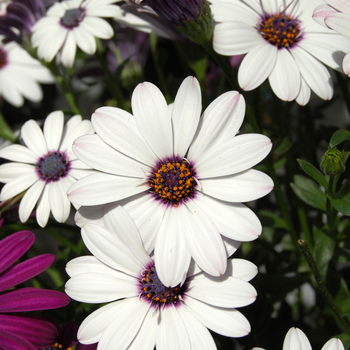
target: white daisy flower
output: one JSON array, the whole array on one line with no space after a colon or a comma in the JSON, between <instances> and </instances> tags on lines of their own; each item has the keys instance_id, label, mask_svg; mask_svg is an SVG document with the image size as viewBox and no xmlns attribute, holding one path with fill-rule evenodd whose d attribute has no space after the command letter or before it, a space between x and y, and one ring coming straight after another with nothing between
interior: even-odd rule
<instances>
[{"instance_id":1,"label":"white daisy flower","mask_svg":"<svg viewBox=\"0 0 350 350\"><path fill-rule=\"evenodd\" d=\"M215 21L213 43L214 50L220 54L229 56L234 55L247 54L239 67L238 76L239 85L245 90L252 90L259 86L268 78L271 88L280 99L287 101L295 100L301 105L307 104L312 90L321 98L327 100L331 99L333 95L333 85L330 73L323 64L340 71L343 58L350 49L350 40L316 23L312 17L313 10L324 1L321 0L214 0L211 7L213 15Z\"/></svg>"},{"instance_id":2,"label":"white daisy flower","mask_svg":"<svg viewBox=\"0 0 350 350\"><path fill-rule=\"evenodd\" d=\"M200 119L201 109L201 95L198 81L192 77L187 77L178 91L173 105L168 106L164 97L156 86L147 82L137 86L132 95L133 116L120 108L103 107L96 110L92 117L92 124L97 134L78 138L72 148L81 161L102 172L79 181L69 189L69 199L77 205L95 206L116 202L124 206L136 223L147 251L155 251L156 268L162 282L169 286L176 286L186 274L192 256L199 266L208 273L217 276L225 273L227 258L222 236L239 241L252 241L261 234L261 223L250 209L240 203L254 200L264 196L273 189L273 181L265 174L250 168L265 158L271 149L271 140L265 136L257 134L236 135L243 121L245 108L244 97L234 91L225 93L212 102ZM102 217L107 209L102 206L80 211L89 220Z\"/></svg>"},{"instance_id":3,"label":"white daisy flower","mask_svg":"<svg viewBox=\"0 0 350 350\"><path fill-rule=\"evenodd\" d=\"M78 179L94 172L75 157L71 150L74 139L82 135L94 133L90 121L82 119L79 115L71 117L64 127L64 117L62 111L54 111L46 118L43 133L35 120L28 120L21 129L21 136L26 146L16 144L8 146L0 150L0 157L13 161L0 166L0 182L6 183L0 194L0 201L5 201L16 196L26 190L19 206L19 217L22 222L26 222L36 204L36 218L38 223L42 228L46 225L51 210L55 219L59 222L65 222L70 212L70 203L66 194L68 188Z\"/></svg>"},{"instance_id":4,"label":"white daisy flower","mask_svg":"<svg viewBox=\"0 0 350 350\"><path fill-rule=\"evenodd\" d=\"M42 65L39 61L33 58L15 42L11 42L6 44L2 44L3 36L0 36L0 95L7 101L16 107L21 107L24 103L24 98L37 103L43 99L43 93L39 83L53 83L55 80L47 68Z\"/></svg>"},{"instance_id":5,"label":"white daisy flower","mask_svg":"<svg viewBox=\"0 0 350 350\"><path fill-rule=\"evenodd\" d=\"M257 273L257 267L250 262L242 259L230 259L225 275L214 279L202 272L192 264L192 268L182 282L172 288L165 286L159 279L155 259L150 257L145 250L134 222L123 208L119 206L114 214L109 216L109 227L105 228L95 224L86 224L82 229L82 237L87 247L94 255L79 257L69 262L66 269L71 278L66 284L66 293L73 299L87 303L108 303L87 317L80 326L77 339L84 344L98 343L98 350L110 350L113 343L113 349L124 350L153 350L155 345L157 350L170 349L189 349L215 350L216 346L207 328L222 335L230 337L243 337L251 331L249 322L236 308L251 304L256 298L256 290L248 283Z\"/></svg>"},{"instance_id":6,"label":"white daisy flower","mask_svg":"<svg viewBox=\"0 0 350 350\"><path fill-rule=\"evenodd\" d=\"M297 328L292 327L287 333L284 340L283 346L283 350L312 350L311 344L307 337L303 331ZM337 338L332 338L324 344L321 350L345 350L342 342ZM255 347L251 350L264 350L263 348Z\"/></svg>"},{"instance_id":7,"label":"white daisy flower","mask_svg":"<svg viewBox=\"0 0 350 350\"><path fill-rule=\"evenodd\" d=\"M51 61L60 50L60 60L64 66L71 67L74 62L76 51L76 44L83 51L90 55L94 54L96 50L96 44L95 37L103 39L108 39L112 37L114 33L113 28L104 20L99 17L114 17L122 12L118 6L111 4L121 0L67 0L55 3L47 12L45 17L41 18L32 28L32 43L34 47L38 47L37 53L39 57L47 61Z\"/></svg>"},{"instance_id":8,"label":"white daisy flower","mask_svg":"<svg viewBox=\"0 0 350 350\"><path fill-rule=\"evenodd\" d=\"M317 22L330 28L347 38L350 39L350 3L346 1L342 0L325 0L329 5L322 5L316 8L314 12L313 17ZM350 77L350 50L344 58L342 66L345 73Z\"/></svg>"}]
</instances>

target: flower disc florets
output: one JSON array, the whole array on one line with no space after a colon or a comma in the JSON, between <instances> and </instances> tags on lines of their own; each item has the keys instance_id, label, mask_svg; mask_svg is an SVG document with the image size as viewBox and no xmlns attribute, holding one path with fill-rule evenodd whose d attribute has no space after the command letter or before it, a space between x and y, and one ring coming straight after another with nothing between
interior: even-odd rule
<instances>
[{"instance_id":1,"label":"flower disc florets","mask_svg":"<svg viewBox=\"0 0 350 350\"><path fill-rule=\"evenodd\" d=\"M58 151L53 151L44 156L40 158L36 164L36 169L38 174L41 179L47 182L58 181L62 177L66 176L70 168L70 162L68 157L66 153Z\"/></svg>"},{"instance_id":2,"label":"flower disc florets","mask_svg":"<svg viewBox=\"0 0 350 350\"><path fill-rule=\"evenodd\" d=\"M84 19L86 11L84 8L74 8L76 9L71 9L66 11L63 17L61 18L60 23L63 26L69 29L79 26L80 22Z\"/></svg>"},{"instance_id":3,"label":"flower disc florets","mask_svg":"<svg viewBox=\"0 0 350 350\"><path fill-rule=\"evenodd\" d=\"M186 282L181 287L180 284L174 287L167 287L160 281L155 268L154 264L151 264L142 274L140 281L141 292L140 295L142 298L152 303L152 305L156 306L172 304L176 305L182 300L182 296L186 291Z\"/></svg>"},{"instance_id":4,"label":"flower disc florets","mask_svg":"<svg viewBox=\"0 0 350 350\"><path fill-rule=\"evenodd\" d=\"M6 51L0 48L0 69L2 69L7 63L7 55Z\"/></svg>"},{"instance_id":5,"label":"flower disc florets","mask_svg":"<svg viewBox=\"0 0 350 350\"><path fill-rule=\"evenodd\" d=\"M259 26L259 30L264 39L271 44L276 46L279 48L287 47L291 47L299 41L300 37L300 22L290 16L283 14L277 14L263 17L261 21Z\"/></svg>"},{"instance_id":6,"label":"flower disc florets","mask_svg":"<svg viewBox=\"0 0 350 350\"><path fill-rule=\"evenodd\" d=\"M194 194L196 183L194 178L195 172L193 167L186 159L179 160L179 158L174 158L173 159L169 159L160 162L152 169L152 173L148 180L149 185L151 186L152 192L156 197L156 198L161 200L166 204L171 203L174 207L178 206L179 202L188 197L192 198Z\"/></svg>"}]
</instances>

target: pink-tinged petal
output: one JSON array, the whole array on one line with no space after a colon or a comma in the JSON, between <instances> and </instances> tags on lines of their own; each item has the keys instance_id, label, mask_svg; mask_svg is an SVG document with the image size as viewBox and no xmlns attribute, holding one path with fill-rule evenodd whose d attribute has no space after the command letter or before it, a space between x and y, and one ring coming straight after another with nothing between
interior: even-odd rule
<instances>
[{"instance_id":1,"label":"pink-tinged petal","mask_svg":"<svg viewBox=\"0 0 350 350\"><path fill-rule=\"evenodd\" d=\"M344 350L344 346L341 340L337 338L333 338L331 339L325 343L321 350Z\"/></svg>"},{"instance_id":2,"label":"pink-tinged petal","mask_svg":"<svg viewBox=\"0 0 350 350\"><path fill-rule=\"evenodd\" d=\"M108 145L97 135L87 135L79 138L74 142L73 149L74 154L83 162L93 168L106 173L140 178L144 178L146 174L151 172L151 168L146 165L126 156Z\"/></svg>"},{"instance_id":3,"label":"pink-tinged petal","mask_svg":"<svg viewBox=\"0 0 350 350\"><path fill-rule=\"evenodd\" d=\"M45 120L44 127L43 129L47 147L48 152L49 151L58 150L61 140L63 129L64 120L64 116L62 111L55 111L51 113L50 113Z\"/></svg>"},{"instance_id":4,"label":"pink-tinged petal","mask_svg":"<svg viewBox=\"0 0 350 350\"><path fill-rule=\"evenodd\" d=\"M258 272L258 269L256 265L249 261L244 259L235 258L233 259L229 259L228 262L227 270L226 271L225 276L229 276L241 279L248 282L256 276Z\"/></svg>"},{"instance_id":5,"label":"pink-tinged petal","mask_svg":"<svg viewBox=\"0 0 350 350\"><path fill-rule=\"evenodd\" d=\"M0 292L4 291L32 278L45 270L52 264L55 259L55 256L50 254L44 254L30 259L18 264L6 271L7 272L0 277Z\"/></svg>"},{"instance_id":6,"label":"pink-tinged petal","mask_svg":"<svg viewBox=\"0 0 350 350\"><path fill-rule=\"evenodd\" d=\"M65 190L62 185L62 181L58 181L56 182L52 182L48 184L49 192L49 201L51 210L54 217L56 221L61 223L66 221L69 215L70 211L71 204L68 198Z\"/></svg>"},{"instance_id":7,"label":"pink-tinged petal","mask_svg":"<svg viewBox=\"0 0 350 350\"><path fill-rule=\"evenodd\" d=\"M217 350L215 343L210 333L207 328L202 325L188 310L186 307L178 307L177 310L183 322L188 334L191 345L191 350Z\"/></svg>"},{"instance_id":8,"label":"pink-tinged petal","mask_svg":"<svg viewBox=\"0 0 350 350\"><path fill-rule=\"evenodd\" d=\"M337 12L334 8L329 6L329 5L324 4L315 8L312 18L319 24L325 27L326 27L325 21L324 21L327 16L333 13L335 13Z\"/></svg>"},{"instance_id":9,"label":"pink-tinged petal","mask_svg":"<svg viewBox=\"0 0 350 350\"><path fill-rule=\"evenodd\" d=\"M134 117L139 130L146 142L160 159L171 156L173 153L173 141L171 119L168 113L168 109L166 101L160 90L153 84L146 82L138 85L133 92L131 101Z\"/></svg>"},{"instance_id":10,"label":"pink-tinged petal","mask_svg":"<svg viewBox=\"0 0 350 350\"><path fill-rule=\"evenodd\" d=\"M349 13L350 11L350 5L348 1L346 0L325 0L328 4L336 9L341 12Z\"/></svg>"},{"instance_id":11,"label":"pink-tinged petal","mask_svg":"<svg viewBox=\"0 0 350 350\"><path fill-rule=\"evenodd\" d=\"M238 311L232 308L228 309L212 306L197 300L190 297L187 297L184 303L185 307L206 327L215 332L224 336L239 338L245 336L250 333L251 328L248 320Z\"/></svg>"},{"instance_id":12,"label":"pink-tinged petal","mask_svg":"<svg viewBox=\"0 0 350 350\"><path fill-rule=\"evenodd\" d=\"M185 205L179 207L181 223L182 233L186 241L188 249L192 257L202 270L213 276L219 276L225 273L227 265L227 257L224 245L220 234L211 218L207 216L195 202L195 200L188 200Z\"/></svg>"},{"instance_id":13,"label":"pink-tinged petal","mask_svg":"<svg viewBox=\"0 0 350 350\"><path fill-rule=\"evenodd\" d=\"M246 170L257 164L266 157L272 148L272 144L270 139L264 135L251 133L237 136L220 144L204 154L196 161L195 166L197 174L197 178L200 180L208 178L218 177L228 175L235 174Z\"/></svg>"},{"instance_id":14,"label":"pink-tinged petal","mask_svg":"<svg viewBox=\"0 0 350 350\"><path fill-rule=\"evenodd\" d=\"M0 157L6 159L17 162L29 163L34 164L37 162L38 158L31 150L24 146L20 145L10 145L0 150Z\"/></svg>"},{"instance_id":15,"label":"pink-tinged petal","mask_svg":"<svg viewBox=\"0 0 350 350\"><path fill-rule=\"evenodd\" d=\"M137 296L140 292L137 287L137 282L124 279L121 279L110 274L104 274L93 272L87 272L76 275L67 281L65 287L65 291L69 297L80 302L91 303L104 303L114 301L119 299Z\"/></svg>"},{"instance_id":16,"label":"pink-tinged petal","mask_svg":"<svg viewBox=\"0 0 350 350\"><path fill-rule=\"evenodd\" d=\"M37 122L33 120L28 120L23 126L21 130L21 135L26 146L38 157L45 155L48 151L43 133Z\"/></svg>"},{"instance_id":17,"label":"pink-tinged petal","mask_svg":"<svg viewBox=\"0 0 350 350\"><path fill-rule=\"evenodd\" d=\"M246 306L254 302L257 296L257 292L253 286L247 282L237 278L222 276L217 277L213 280L209 278L204 278L200 276L194 278L190 283L190 287L188 292L186 292L187 295L195 299L214 306L226 308L233 308Z\"/></svg>"},{"instance_id":18,"label":"pink-tinged petal","mask_svg":"<svg viewBox=\"0 0 350 350\"><path fill-rule=\"evenodd\" d=\"M297 328L292 327L287 333L284 340L283 346L283 350L312 350L311 344L310 343L307 337L304 332Z\"/></svg>"},{"instance_id":19,"label":"pink-tinged petal","mask_svg":"<svg viewBox=\"0 0 350 350\"><path fill-rule=\"evenodd\" d=\"M350 29L349 25L350 21L350 10L349 13L334 13L329 15L325 18L325 22L327 26L346 37L346 38L350 39Z\"/></svg>"},{"instance_id":20,"label":"pink-tinged petal","mask_svg":"<svg viewBox=\"0 0 350 350\"><path fill-rule=\"evenodd\" d=\"M0 314L0 328L2 332L7 333L15 334L20 337L25 339L31 343L36 349L40 349L51 346L57 342L58 335L58 331L55 325L45 319L31 315L18 315L10 314L8 315ZM0 340L1 347L3 345Z\"/></svg>"},{"instance_id":21,"label":"pink-tinged petal","mask_svg":"<svg viewBox=\"0 0 350 350\"><path fill-rule=\"evenodd\" d=\"M138 300L127 308L122 311L110 324L105 330L102 335L99 341L99 347L102 349L109 349L111 343L117 349L127 349L137 334L141 327L146 327L147 329L147 324L143 324L145 317L148 312L154 312L149 310L150 308L150 304L146 303L142 300Z\"/></svg>"},{"instance_id":22,"label":"pink-tinged petal","mask_svg":"<svg viewBox=\"0 0 350 350\"><path fill-rule=\"evenodd\" d=\"M301 79L301 86L300 91L296 99L296 101L299 105L303 106L307 104L309 102L311 94L311 90L309 86L308 86L302 76Z\"/></svg>"},{"instance_id":23,"label":"pink-tinged petal","mask_svg":"<svg viewBox=\"0 0 350 350\"><path fill-rule=\"evenodd\" d=\"M96 110L92 117L92 123L95 130L102 140L115 149L124 154L132 158L148 165L152 167L157 160L156 156L147 143L138 129L134 117L129 113L119 108L107 107L103 107Z\"/></svg>"},{"instance_id":24,"label":"pink-tinged petal","mask_svg":"<svg viewBox=\"0 0 350 350\"><path fill-rule=\"evenodd\" d=\"M245 110L245 102L244 97L235 91L230 91L221 95L210 104L204 112L200 120L195 137L190 147L188 155L188 159L195 160L200 158L205 153L219 144L235 136L240 128L243 121Z\"/></svg>"},{"instance_id":25,"label":"pink-tinged petal","mask_svg":"<svg viewBox=\"0 0 350 350\"><path fill-rule=\"evenodd\" d=\"M269 82L272 89L277 97L285 101L291 101L295 99L299 93L300 89L301 82L301 78L299 70L293 58L290 53L287 49L277 50L277 59L273 70L269 77Z\"/></svg>"},{"instance_id":26,"label":"pink-tinged petal","mask_svg":"<svg viewBox=\"0 0 350 350\"><path fill-rule=\"evenodd\" d=\"M36 350L37 348L32 344L28 341L17 334L10 333L1 331L0 329L0 340L1 348L4 350L15 350L13 349L20 350Z\"/></svg>"},{"instance_id":27,"label":"pink-tinged petal","mask_svg":"<svg viewBox=\"0 0 350 350\"><path fill-rule=\"evenodd\" d=\"M184 157L196 131L198 125L202 107L201 102L201 92L199 83L197 79L193 77L187 77L182 83L176 95L172 111L172 118L174 142L174 154Z\"/></svg>"},{"instance_id":28,"label":"pink-tinged petal","mask_svg":"<svg viewBox=\"0 0 350 350\"><path fill-rule=\"evenodd\" d=\"M104 227L94 224L87 224L83 226L81 232L84 243L87 247L100 261L114 269L122 271L135 277L139 276L144 267L143 265L123 241L114 233L110 232Z\"/></svg>"},{"instance_id":29,"label":"pink-tinged petal","mask_svg":"<svg viewBox=\"0 0 350 350\"><path fill-rule=\"evenodd\" d=\"M167 208L163 219L157 233L154 252L155 256L155 264L158 276L165 286L174 287L185 280L191 257L186 245L186 241L184 237L185 232L180 232L182 231L179 212L176 208Z\"/></svg>"},{"instance_id":30,"label":"pink-tinged petal","mask_svg":"<svg viewBox=\"0 0 350 350\"><path fill-rule=\"evenodd\" d=\"M146 191L148 188L143 180L132 178L106 174L98 173L96 174L90 175L83 178L78 181L69 188L68 193L69 200L75 204L91 206L109 203L133 196L134 195Z\"/></svg>"},{"instance_id":31,"label":"pink-tinged petal","mask_svg":"<svg viewBox=\"0 0 350 350\"><path fill-rule=\"evenodd\" d=\"M1 165L0 168L0 182L5 183L9 182L15 178L22 175L26 174L30 174L34 172L34 166L32 165L22 163L18 163L10 162L11 163L6 163Z\"/></svg>"},{"instance_id":32,"label":"pink-tinged petal","mask_svg":"<svg viewBox=\"0 0 350 350\"><path fill-rule=\"evenodd\" d=\"M41 195L38 201L37 207L36 210L36 220L40 227L45 227L48 221L50 213L49 193L49 189L48 186L45 186Z\"/></svg>"},{"instance_id":33,"label":"pink-tinged petal","mask_svg":"<svg viewBox=\"0 0 350 350\"><path fill-rule=\"evenodd\" d=\"M276 47L265 42L260 43L253 48L248 53L243 59L239 68L238 75L238 80L240 87L244 90L249 91L254 89L262 84L269 76L273 70L277 59L277 55L278 51Z\"/></svg>"},{"instance_id":34,"label":"pink-tinged petal","mask_svg":"<svg viewBox=\"0 0 350 350\"><path fill-rule=\"evenodd\" d=\"M161 314L161 322L160 322L156 332L156 349L162 350L187 349L185 350L192 349L189 339L187 330L177 310L173 304L170 305L172 306L162 309Z\"/></svg>"},{"instance_id":35,"label":"pink-tinged petal","mask_svg":"<svg viewBox=\"0 0 350 350\"><path fill-rule=\"evenodd\" d=\"M251 169L237 174L211 179L207 179L201 180L202 192L213 197L221 200L235 203L236 202L248 202L263 197L272 191L274 185L272 179L264 173L253 169Z\"/></svg>"},{"instance_id":36,"label":"pink-tinged petal","mask_svg":"<svg viewBox=\"0 0 350 350\"><path fill-rule=\"evenodd\" d=\"M240 203L230 203L226 201L222 201L198 192L196 199L196 204L205 212L207 216L211 218L221 234L226 237L240 241L251 241L256 239L262 233L262 227L258 218L252 210Z\"/></svg>"},{"instance_id":37,"label":"pink-tinged petal","mask_svg":"<svg viewBox=\"0 0 350 350\"><path fill-rule=\"evenodd\" d=\"M213 47L215 51L222 55L229 56L244 54L251 51L257 46L261 45L264 40L255 28L254 28L248 24L241 22L227 22L221 23L215 25L214 29L213 40ZM232 35L233 32L236 35Z\"/></svg>"},{"instance_id":38,"label":"pink-tinged petal","mask_svg":"<svg viewBox=\"0 0 350 350\"><path fill-rule=\"evenodd\" d=\"M29 287L2 293L0 296L0 313L36 311L51 309L63 307L67 305L70 301L69 297L63 293L57 291L34 288Z\"/></svg>"},{"instance_id":39,"label":"pink-tinged petal","mask_svg":"<svg viewBox=\"0 0 350 350\"><path fill-rule=\"evenodd\" d=\"M344 57L342 66L345 74L349 77L350 77L350 52Z\"/></svg>"},{"instance_id":40,"label":"pink-tinged petal","mask_svg":"<svg viewBox=\"0 0 350 350\"><path fill-rule=\"evenodd\" d=\"M20 203L19 208L19 217L22 223L27 221L35 206L39 198L40 197L45 186L45 182L43 181L37 181L34 185L29 188L23 197Z\"/></svg>"},{"instance_id":41,"label":"pink-tinged petal","mask_svg":"<svg viewBox=\"0 0 350 350\"><path fill-rule=\"evenodd\" d=\"M35 236L32 232L28 231L20 231L9 236L5 238L0 241L0 273L1 273L11 266L14 263L31 247L35 240Z\"/></svg>"}]
</instances>

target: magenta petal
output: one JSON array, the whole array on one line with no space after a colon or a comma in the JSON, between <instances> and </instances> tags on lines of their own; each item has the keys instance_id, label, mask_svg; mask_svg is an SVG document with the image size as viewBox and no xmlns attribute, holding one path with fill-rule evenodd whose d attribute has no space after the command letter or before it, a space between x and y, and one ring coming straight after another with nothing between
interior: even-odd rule
<instances>
[{"instance_id":1,"label":"magenta petal","mask_svg":"<svg viewBox=\"0 0 350 350\"><path fill-rule=\"evenodd\" d=\"M35 239L35 235L29 231L20 231L9 236L0 241L0 274L9 267L30 248L33 243Z\"/></svg>"},{"instance_id":2,"label":"magenta petal","mask_svg":"<svg viewBox=\"0 0 350 350\"><path fill-rule=\"evenodd\" d=\"M13 290L0 294L0 313L17 312L23 312L41 310L51 309L63 307L67 305L70 301L70 299L66 294L56 291L34 288L21 288L23 289Z\"/></svg>"},{"instance_id":3,"label":"magenta petal","mask_svg":"<svg viewBox=\"0 0 350 350\"><path fill-rule=\"evenodd\" d=\"M42 318L34 316L28 315L15 315L11 314L7 315L0 315L0 328L2 332L20 335L20 337L26 340L35 346L36 349L39 349L51 346L57 342L58 335L58 331L55 325L48 321Z\"/></svg>"},{"instance_id":4,"label":"magenta petal","mask_svg":"<svg viewBox=\"0 0 350 350\"><path fill-rule=\"evenodd\" d=\"M31 343L15 334L7 333L6 333L1 330L0 331L0 349L5 350L38 350Z\"/></svg>"},{"instance_id":5,"label":"magenta petal","mask_svg":"<svg viewBox=\"0 0 350 350\"><path fill-rule=\"evenodd\" d=\"M1 292L19 284L37 275L42 272L52 264L55 259L55 256L50 254L44 254L25 261L11 268L4 273L0 278L0 292Z\"/></svg>"}]
</instances>

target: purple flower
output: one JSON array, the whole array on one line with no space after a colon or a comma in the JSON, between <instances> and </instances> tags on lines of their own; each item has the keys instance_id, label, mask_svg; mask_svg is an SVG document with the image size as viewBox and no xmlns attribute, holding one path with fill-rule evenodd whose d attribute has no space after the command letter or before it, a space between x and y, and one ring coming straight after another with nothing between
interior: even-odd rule
<instances>
[{"instance_id":1,"label":"purple flower","mask_svg":"<svg viewBox=\"0 0 350 350\"><path fill-rule=\"evenodd\" d=\"M41 273L53 263L55 257L50 254L45 254L35 257L14 265L17 260L30 248L36 238L33 233L29 231L22 231L13 234L0 241L0 349L13 350L34 350L48 346L54 342L58 335L57 328L50 322L42 318L30 315L23 314L23 312L51 309L62 307L67 305L71 299L61 292L56 291L29 287L17 289L11 289L19 284L24 282Z\"/></svg>"}]
</instances>

